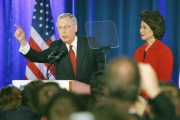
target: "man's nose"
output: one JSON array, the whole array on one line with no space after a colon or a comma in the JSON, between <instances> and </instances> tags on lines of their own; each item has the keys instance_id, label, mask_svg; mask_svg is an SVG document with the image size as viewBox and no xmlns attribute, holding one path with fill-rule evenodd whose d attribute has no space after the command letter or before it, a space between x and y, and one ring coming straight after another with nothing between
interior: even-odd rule
<instances>
[{"instance_id":1,"label":"man's nose","mask_svg":"<svg viewBox=\"0 0 180 120\"><path fill-rule=\"evenodd\" d=\"M65 33L66 33L66 31L63 27L62 32Z\"/></svg>"}]
</instances>

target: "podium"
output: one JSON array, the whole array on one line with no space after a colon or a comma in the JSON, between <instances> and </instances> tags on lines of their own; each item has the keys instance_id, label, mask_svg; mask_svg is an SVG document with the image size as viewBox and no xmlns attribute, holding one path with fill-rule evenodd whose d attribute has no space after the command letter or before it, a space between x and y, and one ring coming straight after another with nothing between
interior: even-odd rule
<instances>
[{"instance_id":1,"label":"podium","mask_svg":"<svg viewBox=\"0 0 180 120\"><path fill-rule=\"evenodd\" d=\"M74 80L43 80L43 82L54 82L58 83L60 87L65 89L76 94L91 94L90 85ZM12 80L12 84L22 90L24 87L26 85L32 81L35 81L33 80Z\"/></svg>"}]
</instances>

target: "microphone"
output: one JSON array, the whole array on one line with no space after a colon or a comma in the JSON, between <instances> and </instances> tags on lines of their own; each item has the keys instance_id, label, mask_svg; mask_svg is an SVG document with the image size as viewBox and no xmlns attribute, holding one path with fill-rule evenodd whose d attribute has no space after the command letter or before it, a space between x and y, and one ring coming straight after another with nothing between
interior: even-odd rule
<instances>
[{"instance_id":1,"label":"microphone","mask_svg":"<svg viewBox=\"0 0 180 120\"><path fill-rule=\"evenodd\" d=\"M65 47L60 50L60 51L54 58L55 61L59 59L61 56L67 52L67 49Z\"/></svg>"},{"instance_id":2,"label":"microphone","mask_svg":"<svg viewBox=\"0 0 180 120\"><path fill-rule=\"evenodd\" d=\"M56 46L53 51L48 57L48 60L50 60L54 58L54 56L58 54L60 50L60 47L58 46Z\"/></svg>"},{"instance_id":3,"label":"microphone","mask_svg":"<svg viewBox=\"0 0 180 120\"><path fill-rule=\"evenodd\" d=\"M51 65L56 63L57 59L58 61L59 59L63 54L67 52L67 49L65 47L60 50L60 47L58 46L56 47L55 47L53 51L48 57L49 62L50 64L47 69L46 75L46 79L49 80L49 75L52 75L48 73L48 71Z\"/></svg>"}]
</instances>

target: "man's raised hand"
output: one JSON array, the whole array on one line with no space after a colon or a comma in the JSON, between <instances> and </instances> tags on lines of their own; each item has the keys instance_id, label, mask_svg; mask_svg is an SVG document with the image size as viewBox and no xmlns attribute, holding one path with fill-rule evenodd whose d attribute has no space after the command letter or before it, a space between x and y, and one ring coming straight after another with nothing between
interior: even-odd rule
<instances>
[{"instance_id":1,"label":"man's raised hand","mask_svg":"<svg viewBox=\"0 0 180 120\"><path fill-rule=\"evenodd\" d=\"M14 26L18 29L16 30L14 35L19 42L20 42L21 46L22 47L26 46L27 42L27 39L26 41L24 30L23 32L22 28L15 24Z\"/></svg>"}]
</instances>

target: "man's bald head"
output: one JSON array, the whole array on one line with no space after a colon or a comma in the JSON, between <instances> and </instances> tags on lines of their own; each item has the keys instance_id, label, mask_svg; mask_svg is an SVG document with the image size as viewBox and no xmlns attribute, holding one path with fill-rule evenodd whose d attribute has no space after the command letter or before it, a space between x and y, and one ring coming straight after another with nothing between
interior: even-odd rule
<instances>
[{"instance_id":1,"label":"man's bald head","mask_svg":"<svg viewBox=\"0 0 180 120\"><path fill-rule=\"evenodd\" d=\"M117 96L122 99L127 99L131 101L132 102L134 102L137 98L138 91L139 87L140 79L139 70L136 62L133 60L129 58L125 57L120 57L122 58L116 58L109 62L106 68L106 76L107 84L109 88L110 95L115 96Z\"/></svg>"}]
</instances>

